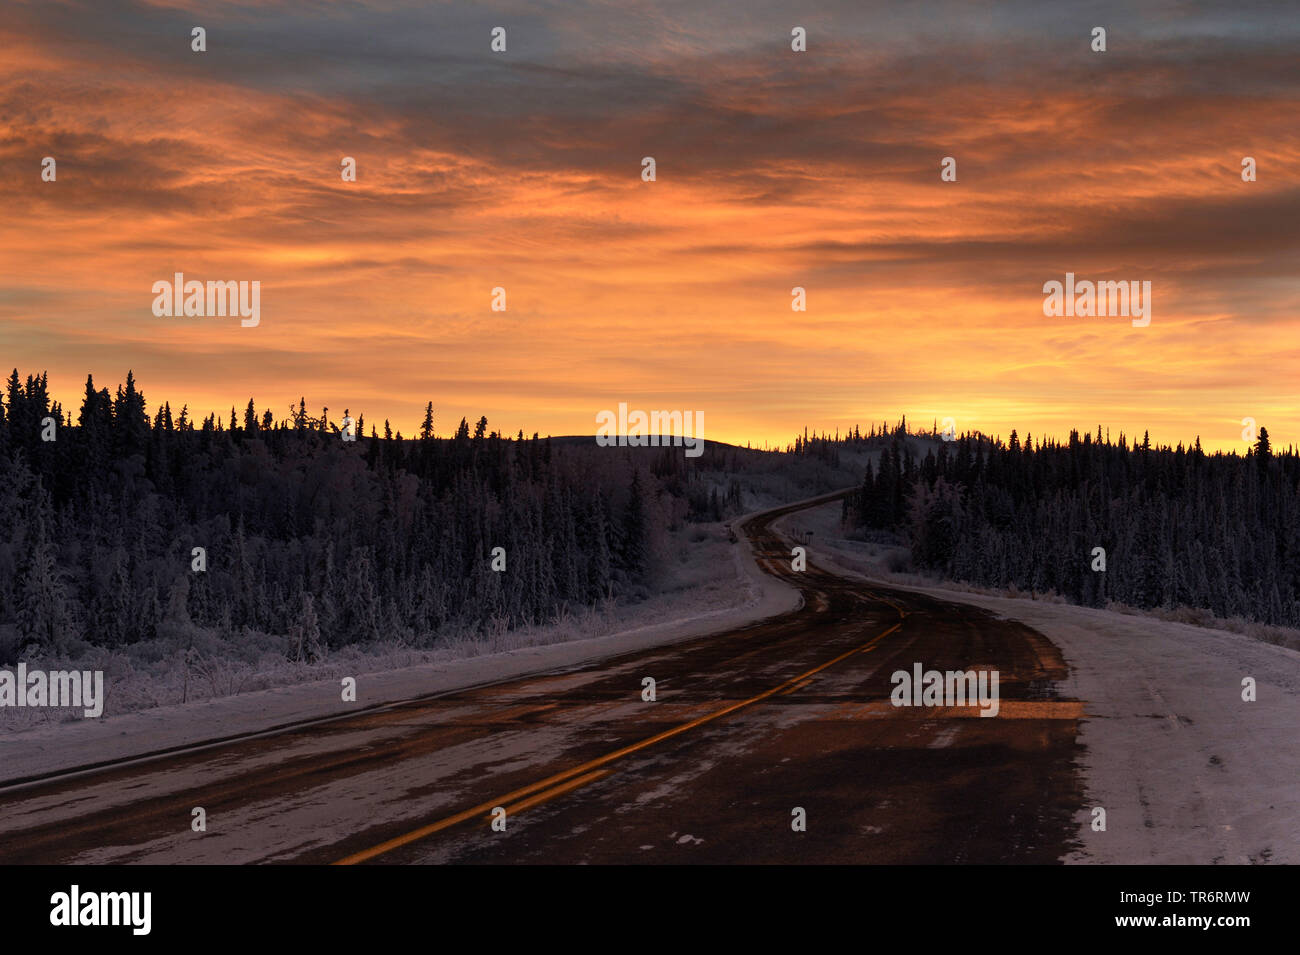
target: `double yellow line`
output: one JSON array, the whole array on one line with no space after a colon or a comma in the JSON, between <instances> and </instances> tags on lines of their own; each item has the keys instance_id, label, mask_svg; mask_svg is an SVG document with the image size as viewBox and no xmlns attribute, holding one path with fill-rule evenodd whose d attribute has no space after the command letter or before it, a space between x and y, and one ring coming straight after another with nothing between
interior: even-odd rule
<instances>
[{"instance_id":1,"label":"double yellow line","mask_svg":"<svg viewBox=\"0 0 1300 955\"><path fill-rule=\"evenodd\" d=\"M458 824L491 813L497 806L506 808L507 816L531 807L608 775L611 770L600 770L605 765L767 699L857 653L868 651L903 625L901 620L863 645L846 652L771 689L597 758L578 766L401 835L336 861L333 865L351 865L364 862ZM518 801L513 807L506 805Z\"/></svg>"}]
</instances>

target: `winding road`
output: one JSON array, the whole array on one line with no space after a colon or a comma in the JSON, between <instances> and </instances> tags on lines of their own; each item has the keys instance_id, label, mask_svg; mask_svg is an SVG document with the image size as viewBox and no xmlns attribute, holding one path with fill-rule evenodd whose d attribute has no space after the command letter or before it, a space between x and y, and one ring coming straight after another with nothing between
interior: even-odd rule
<instances>
[{"instance_id":1,"label":"winding road","mask_svg":"<svg viewBox=\"0 0 1300 955\"><path fill-rule=\"evenodd\" d=\"M803 607L758 624L577 667L406 702L374 711L76 774L0 788L0 863L1052 863L1070 852L1082 798L1076 738L1084 706L1057 694L1067 668L1057 649L1037 631L970 606L867 584L819 569L814 545L806 571L791 570L791 543L772 524L810 501L751 517L740 527L762 569L800 588ZM927 670L997 669L1001 677L998 716L982 719L976 707L893 707L890 675L919 663ZM205 810L206 832L191 829L194 807ZM646 678L654 680L655 700L643 699Z\"/></svg>"}]
</instances>

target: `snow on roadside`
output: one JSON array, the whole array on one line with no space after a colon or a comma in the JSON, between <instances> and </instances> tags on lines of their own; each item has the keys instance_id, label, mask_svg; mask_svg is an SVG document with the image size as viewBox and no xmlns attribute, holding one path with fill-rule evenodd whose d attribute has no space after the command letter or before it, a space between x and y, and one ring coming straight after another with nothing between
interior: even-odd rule
<instances>
[{"instance_id":1,"label":"snow on roadside","mask_svg":"<svg viewBox=\"0 0 1300 955\"><path fill-rule=\"evenodd\" d=\"M0 734L0 782L280 727L288 724L346 715L367 708L532 674L575 667L628 652L655 647L744 626L799 607L802 597L796 589L758 570L747 541L729 545L724 538L697 553L683 570L685 580L698 572L701 564L724 565L729 553L733 572L716 574L710 584L660 595L612 617L508 633L502 639L511 649L490 645L457 649L461 658L437 660L372 672L377 658L357 657L352 670L335 660L319 668L331 678L220 697L199 702L177 703L93 719L75 719ZM341 677L357 677L357 703L342 703ZM405 650L406 658L418 657L418 651Z\"/></svg>"},{"instance_id":2,"label":"snow on roadside","mask_svg":"<svg viewBox=\"0 0 1300 955\"><path fill-rule=\"evenodd\" d=\"M1174 864L1300 863L1300 750L1295 734L1300 722L1300 652L1232 632L1067 604L992 596L929 586L903 585L873 574L877 567L863 557L860 546L841 538L838 503L784 517L775 527L814 531L809 562L885 585L984 608L1038 630L1062 650L1071 672L1061 692L1084 701L1087 717L1080 726L1081 766L1088 798L1076 815L1080 848L1064 861L1075 863ZM1248 676L1257 682L1257 702L1242 701L1242 680ZM1106 831L1092 831L1093 807L1106 809Z\"/></svg>"}]
</instances>

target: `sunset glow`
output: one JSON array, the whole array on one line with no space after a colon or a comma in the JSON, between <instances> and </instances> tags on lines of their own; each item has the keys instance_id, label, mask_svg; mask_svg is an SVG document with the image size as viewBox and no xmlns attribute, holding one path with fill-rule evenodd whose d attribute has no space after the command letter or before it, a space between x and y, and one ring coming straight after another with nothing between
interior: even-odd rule
<instances>
[{"instance_id":1,"label":"sunset glow","mask_svg":"<svg viewBox=\"0 0 1300 955\"><path fill-rule=\"evenodd\" d=\"M1063 436L1073 427L1242 450L1241 418L1257 418L1282 448L1300 437L1296 253L1300 191L1294 45L1300 21L1236 19L1035 2L993 17L961 4L749 4L742 18L715 3L586 3L341 5L337 4L9 3L0 31L0 340L5 371L49 372L51 391L75 416L87 372L112 389L131 368L148 398L202 415L255 401L281 418L299 398L412 434L431 399L439 435L481 415L504 433L594 434L596 413L619 404L704 411L709 439L784 445L797 431L953 417L959 430ZM1153 322L1142 329L1121 318L1044 318L1042 285L1067 273L1153 283ZM243 329L236 318L155 318L150 286L178 271L200 280L260 280L261 324ZM1094 20L1108 27L1108 53L1088 49ZM494 25L508 28L508 53L488 50ZM789 49L794 24L808 28L808 52ZM207 29L207 52L190 51L192 26ZM792 287L807 289L807 312L791 312ZM940 182L940 161L956 158L957 182ZM506 288L508 311L490 311L491 289ZM340 180L343 156L356 157L357 182ZM41 181L43 156L57 159L57 181ZM641 181L642 157L656 158L657 181ZM1242 182L1245 156L1257 160L1258 182Z\"/></svg>"}]
</instances>

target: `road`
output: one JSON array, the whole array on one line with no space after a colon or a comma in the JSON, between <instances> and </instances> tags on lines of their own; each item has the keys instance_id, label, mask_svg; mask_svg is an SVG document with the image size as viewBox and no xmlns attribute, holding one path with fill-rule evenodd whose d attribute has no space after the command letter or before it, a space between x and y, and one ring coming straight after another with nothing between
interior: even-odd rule
<instances>
[{"instance_id":1,"label":"road","mask_svg":"<svg viewBox=\"0 0 1300 955\"><path fill-rule=\"evenodd\" d=\"M1075 762L1082 704L1056 693L1068 670L1057 649L1039 633L974 607L872 586L818 569L813 545L806 571L793 571L789 546L771 526L786 508L754 518L741 527L763 569L801 588L803 608L753 626L555 672L410 702L397 707L65 778L0 789L0 863L1052 863L1070 851L1084 795ZM980 718L975 707L892 707L890 674L919 663L927 670L997 669L1001 706L995 718ZM194 809L202 807L207 830L193 830ZM655 700L643 700L644 679L654 679Z\"/></svg>"}]
</instances>

